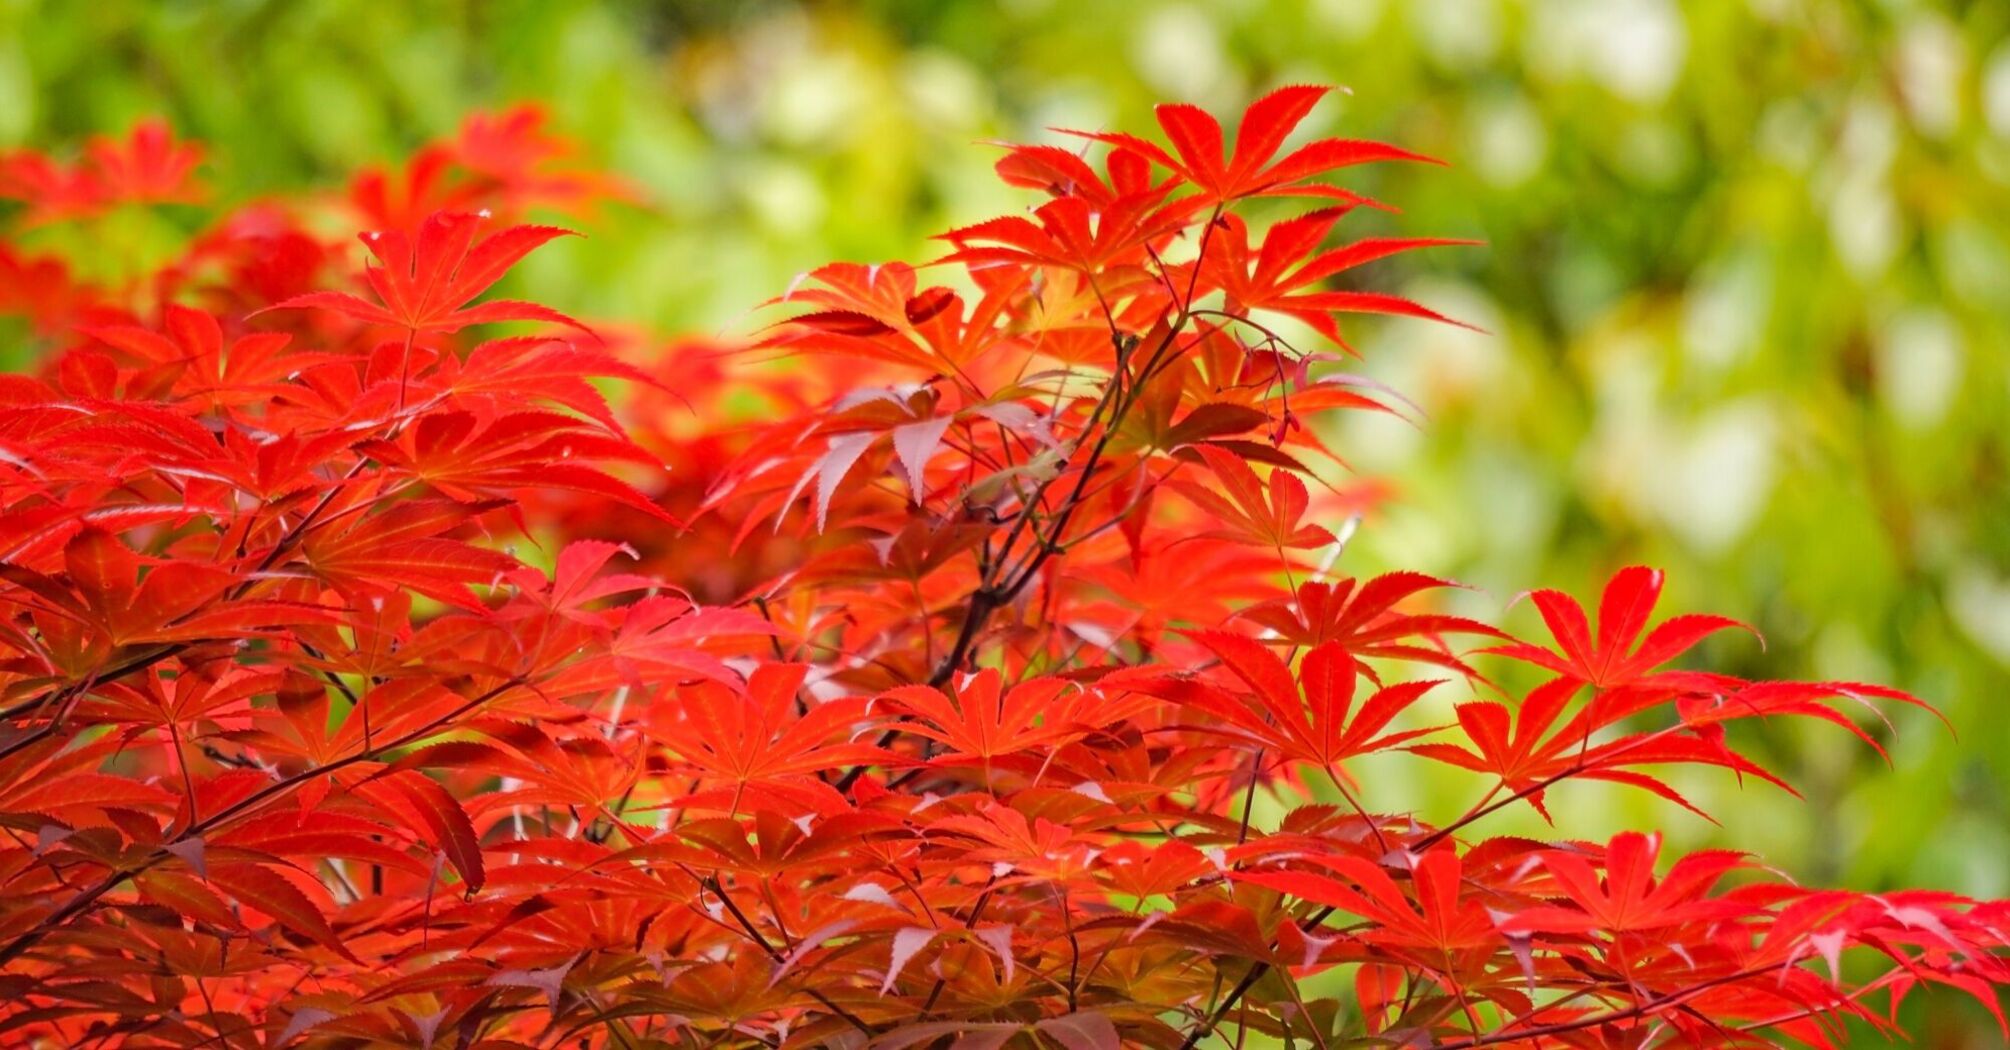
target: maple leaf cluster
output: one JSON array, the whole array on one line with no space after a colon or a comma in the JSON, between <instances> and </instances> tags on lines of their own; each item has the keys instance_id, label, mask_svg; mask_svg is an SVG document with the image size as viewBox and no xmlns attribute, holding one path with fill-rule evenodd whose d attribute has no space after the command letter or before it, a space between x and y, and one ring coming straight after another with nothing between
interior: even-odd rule
<instances>
[{"instance_id":1,"label":"maple leaf cluster","mask_svg":"<svg viewBox=\"0 0 2010 1050\"><path fill-rule=\"evenodd\" d=\"M1350 212L1383 206L1330 181L1353 165L1426 159L1382 144L1299 134L1323 89L1289 86L1254 103L1233 134L1193 106L1159 108L1166 145L1120 133L1004 149L998 175L1045 198L1029 212L951 230L935 266L829 264L782 292L745 346L655 345L491 289L562 229L527 221L633 195L578 163L531 109L477 118L400 169L364 171L347 190L224 210L163 268L114 287L76 279L71 260L0 241L0 313L22 318L42 362L0 386L0 1042L24 1046L1185 1048L1265 1037L1295 1045L1478 1048L1836 1045L1858 1026L1892 1029L1899 1000L1923 984L1965 991L2001 1016L2010 904L1922 890L1876 894L1802 887L1735 851L1666 857L1656 834L1534 840L1488 834L1489 817L1585 782L1687 802L1660 772L1684 764L1780 782L1734 747L1730 722L1807 715L1877 744L1856 709L1919 700L1864 683L1748 681L1677 663L1728 618L1653 615L1663 578L1639 566L1613 575L1593 613L1559 592L1533 592L1547 637L1524 639L1443 610L1444 580L1406 571L1359 580L1335 572L1353 523L1383 496L1375 483L1336 484L1318 420L1340 411L1399 411L1395 395L1342 370L1348 314L1449 321L1408 299L1334 283L1377 258L1457 241L1373 237L1327 246ZM152 123L73 162L25 152L0 158L12 234L125 206L190 205L200 153ZM1474 786L1464 811L1423 813L1363 771L1398 760ZM1315 207L1251 228L1295 198Z\"/></svg>"}]
</instances>

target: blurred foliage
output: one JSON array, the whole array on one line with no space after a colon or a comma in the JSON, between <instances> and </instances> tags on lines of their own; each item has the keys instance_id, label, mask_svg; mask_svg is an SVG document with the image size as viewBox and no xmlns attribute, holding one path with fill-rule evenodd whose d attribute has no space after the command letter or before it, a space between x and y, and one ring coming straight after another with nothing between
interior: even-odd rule
<instances>
[{"instance_id":1,"label":"blurred foliage","mask_svg":"<svg viewBox=\"0 0 2010 1050\"><path fill-rule=\"evenodd\" d=\"M1291 80L1342 83L1353 93L1322 113L1329 130L1392 141L1456 164L1365 172L1357 186L1404 209L1367 225L1488 241L1372 278L1487 328L1483 336L1404 323L1360 332L1367 369L1423 406L1422 425L1362 416L1338 442L1358 470L1397 479L1403 492L1348 552L1354 569L1416 568L1479 584L1464 601L1495 608L1528 585L1587 591L1611 566L1641 559L1670 568L1673 604L1744 616L1766 639L1713 642L1712 663L1730 671L1890 682L1940 703L1960 738L1923 716L1901 720L1888 771L1835 734L1780 732L1769 744L1809 804L1760 785L1695 784L1692 793L1783 868L1867 887L1913 883L2002 897L2010 888L2010 721L1998 713L2010 671L2010 4L1803 0L1224 0L1209 4L1074 0L552 4L520 0L402 5L311 0L0 0L0 145L58 146L156 112L213 148L210 178L227 199L331 178L451 130L469 109L534 98L600 162L640 186L644 201L531 261L535 284L572 313L638 320L663 333L744 329L747 309L826 258L929 257L928 233L1024 205L989 177L985 138L1039 136L1047 126L1150 128L1150 104L1175 97L1233 111L1262 88ZM1709 825L1666 807L1585 798L1611 825L1664 823L1685 846L1713 840ZM1434 784L1382 785L1428 796Z\"/></svg>"}]
</instances>

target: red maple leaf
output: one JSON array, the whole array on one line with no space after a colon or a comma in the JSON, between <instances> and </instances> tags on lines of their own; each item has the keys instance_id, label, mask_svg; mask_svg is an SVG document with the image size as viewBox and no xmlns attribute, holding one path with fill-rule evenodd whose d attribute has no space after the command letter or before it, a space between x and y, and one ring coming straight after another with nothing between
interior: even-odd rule
<instances>
[{"instance_id":1,"label":"red maple leaf","mask_svg":"<svg viewBox=\"0 0 2010 1050\"><path fill-rule=\"evenodd\" d=\"M543 321L587 330L583 324L546 306L515 300L494 300L474 306L467 305L532 250L571 231L549 226L519 225L501 229L476 240L474 236L488 217L487 213L435 212L420 225L415 237L398 230L365 232L359 237L379 265L365 269L365 279L379 300L376 304L347 292L313 292L291 298L266 309L326 308L367 324L401 328L414 333L452 333L470 325L506 321Z\"/></svg>"}]
</instances>

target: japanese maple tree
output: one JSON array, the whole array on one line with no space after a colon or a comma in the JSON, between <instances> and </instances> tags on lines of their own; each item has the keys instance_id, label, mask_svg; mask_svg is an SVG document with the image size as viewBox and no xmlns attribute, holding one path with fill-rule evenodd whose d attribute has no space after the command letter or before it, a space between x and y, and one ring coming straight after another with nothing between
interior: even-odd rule
<instances>
[{"instance_id":1,"label":"japanese maple tree","mask_svg":"<svg viewBox=\"0 0 2010 1050\"><path fill-rule=\"evenodd\" d=\"M1830 1046L1881 1027L1916 986L1949 985L2001 1016L2010 905L1924 889L1876 894L1804 887L1736 851L1667 856L1658 835L1501 837L1489 819L1580 781L1690 805L1660 773L1683 764L1781 783L1734 747L1729 722L1806 715L1879 747L1860 710L1922 701L1873 684L1746 680L1693 668L1683 654L1735 620L1656 613L1661 574L1621 568L1590 611L1559 591L1532 592L1544 636L1524 639L1446 611L1437 577L1343 575L1340 553L1383 488L1346 479L1321 423L1336 412L1399 410L1399 398L1345 370L1344 314L1455 324L1426 306L1349 282L1357 266L1458 240L1337 236L1353 211L1384 206L1335 183L1354 165L1427 160L1385 144L1297 134L1323 89L1287 86L1254 102L1233 130L1191 105L1160 107L1161 141L1113 132L1005 149L996 170L1036 206L948 232L930 265L831 263L780 292L743 346L667 344L491 292L519 260L594 215L624 184L580 166L533 109L471 119L457 136L334 192L212 209L198 177L203 154L155 122L68 156L0 155L0 306L40 361L0 387L0 1044L32 1046L1118 1048L1249 1044L1471 1048ZM89 231L111 211L164 208L206 224L165 262L38 250L51 226ZM1425 812L1364 767L1408 761L1476 787L1463 811Z\"/></svg>"}]
</instances>

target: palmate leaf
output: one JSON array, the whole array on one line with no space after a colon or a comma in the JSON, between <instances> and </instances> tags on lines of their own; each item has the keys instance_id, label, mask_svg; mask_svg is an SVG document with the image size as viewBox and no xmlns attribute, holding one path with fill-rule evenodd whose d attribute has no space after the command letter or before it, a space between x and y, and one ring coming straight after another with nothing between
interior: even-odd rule
<instances>
[{"instance_id":1,"label":"palmate leaf","mask_svg":"<svg viewBox=\"0 0 2010 1050\"><path fill-rule=\"evenodd\" d=\"M480 119L333 198L264 201L184 225L205 230L159 269L100 287L78 277L105 267L6 243L27 224L180 193L188 154L156 136L76 162L20 150L0 157L0 281L0 315L21 317L53 353L34 377L0 376L0 1034L9 1045L624 1047L1179 1050L1215 1045L1598 1046L1833 1044L1925 984L1995 1001L2010 978L2010 904L1913 889L1869 894L1798 887L1755 855L1665 856L1657 836L1498 838L1489 822L1567 782L1637 788L1686 805L1657 766L1704 765L1775 779L1734 747L1728 722L1786 713L1834 721L1877 746L1853 707L1918 701L1900 691L1840 682L1756 682L1673 665L1727 619L1652 616L1661 576L1624 569L1592 615L1556 591L1534 595L1549 637L1528 643L1431 604L1448 581L1411 572L1338 580L1307 556L1402 483L1366 478L1315 502L1307 463L1327 458L1330 414L1408 403L1270 321L1284 313L1337 343L1339 312L1435 313L1354 280L1358 266L1450 240L1392 232L1328 245L1342 217L1375 202L1324 179L1347 165L1416 155L1355 139L1296 139L1322 88L1287 87L1257 100L1231 134L1195 106L1162 107L1163 144L1110 131L1101 158L1048 145L1006 147L999 176L1040 195L1035 208L950 232L947 275L897 262L822 266L783 293L751 359L696 340L610 352L552 335L480 342L467 328L491 320L572 324L548 307L482 298L556 227L517 224L528 207L576 208L609 183L577 168L531 110ZM1418 809L1398 766L1424 760L1481 774L1467 809ZM347 206L379 229L361 285L344 287L324 223ZM1456 650L1459 634L1539 672L1531 689ZM1249 198L1303 196L1323 205L1253 226ZM1457 685L1392 677L1404 661L1457 674ZM600 379L661 381L634 402ZM100 250L90 230L42 244ZM802 528L762 528L805 503Z\"/></svg>"},{"instance_id":2,"label":"palmate leaf","mask_svg":"<svg viewBox=\"0 0 2010 1050\"><path fill-rule=\"evenodd\" d=\"M940 765L977 763L988 767L994 760L1032 752L1046 752L1091 735L1099 728L1141 713L1149 703L1143 694L1125 690L1099 690L1057 678L1034 679L1006 688L995 670L987 669L963 679L952 698L931 686L905 686L878 695L875 702L904 717L898 728L902 733L926 738L941 744L947 753L933 760Z\"/></svg>"},{"instance_id":3,"label":"palmate leaf","mask_svg":"<svg viewBox=\"0 0 2010 1050\"><path fill-rule=\"evenodd\" d=\"M1581 606L1566 595L1545 589L1529 593L1557 644L1555 651L1521 643L1487 650L1541 666L1563 676L1603 688L1655 685L1654 669L1670 661L1710 635L1729 628L1752 629L1727 617L1694 615L1671 618L1641 638L1661 590L1664 576L1657 570L1635 565L1617 572L1607 584L1600 605L1598 628L1595 638Z\"/></svg>"},{"instance_id":4,"label":"palmate leaf","mask_svg":"<svg viewBox=\"0 0 2010 1050\"><path fill-rule=\"evenodd\" d=\"M307 544L303 553L317 575L337 587L400 587L465 608L481 607L467 588L497 581L517 564L513 558L457 540L435 537L397 538L391 529L367 521L343 535Z\"/></svg>"},{"instance_id":5,"label":"palmate leaf","mask_svg":"<svg viewBox=\"0 0 2010 1050\"><path fill-rule=\"evenodd\" d=\"M1106 176L1099 173L1078 153L1050 144L1008 144L1002 144L1008 153L996 163L995 169L1001 180L1011 185L1042 190L1055 197L1080 197L1099 207L1106 207L1120 198L1141 194L1152 188L1150 164L1144 155L1123 148L1110 151L1105 161Z\"/></svg>"},{"instance_id":6,"label":"palmate leaf","mask_svg":"<svg viewBox=\"0 0 2010 1050\"><path fill-rule=\"evenodd\" d=\"M1562 889L1571 907L1547 906L1518 911L1502 928L1510 932L1539 931L1553 933L1604 932L1613 933L1649 931L1702 922L1721 921L1749 913L1753 905L1734 900L1706 897L1710 888L1727 873L1746 864L1742 854L1724 850L1683 856L1666 876L1656 880L1653 866L1661 848L1657 837L1628 832L1615 836L1606 846L1602 862L1603 878L1582 856L1559 850L1543 854L1543 864Z\"/></svg>"},{"instance_id":7,"label":"palmate leaf","mask_svg":"<svg viewBox=\"0 0 2010 1050\"><path fill-rule=\"evenodd\" d=\"M1287 470L1273 469L1265 485L1239 456L1216 445L1204 443L1192 446L1227 493L1226 499L1208 487L1185 481L1171 482L1175 489L1229 527L1208 534L1276 548L1314 548L1334 543L1333 533L1320 525L1301 522L1310 504L1305 484Z\"/></svg>"},{"instance_id":8,"label":"palmate leaf","mask_svg":"<svg viewBox=\"0 0 2010 1050\"><path fill-rule=\"evenodd\" d=\"M457 406L495 407L506 411L521 405L527 395L589 417L614 433L622 429L600 391L589 381L589 377L612 377L635 383L656 385L651 376L599 349L581 347L569 341L530 337L487 341L471 349L465 360L437 379Z\"/></svg>"},{"instance_id":9,"label":"palmate leaf","mask_svg":"<svg viewBox=\"0 0 2010 1050\"><path fill-rule=\"evenodd\" d=\"M1414 301L1386 293L1316 289L1323 280L1375 260L1423 248L1476 245L1477 241L1439 238L1370 238L1324 252L1315 251L1349 206L1322 210L1270 226L1259 248L1251 252L1247 227L1238 217L1225 217L1217 233L1219 248L1202 259L1198 267L1181 271L1202 281L1201 287L1221 289L1234 309L1273 311L1293 317L1351 353L1353 349L1342 339L1335 315L1346 313L1374 313L1404 316L1470 327Z\"/></svg>"},{"instance_id":10,"label":"palmate leaf","mask_svg":"<svg viewBox=\"0 0 2010 1050\"><path fill-rule=\"evenodd\" d=\"M950 231L939 238L950 241L957 248L942 260L974 267L1008 264L1031 264L1072 270L1085 274L1098 273L1149 245L1170 237L1186 223L1197 202L1192 200L1162 204L1168 186L1117 199L1108 210L1099 210L1080 198L1063 196L1038 207L1032 220L1017 216L1007 216Z\"/></svg>"},{"instance_id":11,"label":"palmate leaf","mask_svg":"<svg viewBox=\"0 0 2010 1050\"><path fill-rule=\"evenodd\" d=\"M727 698L708 697L706 702L689 704L684 710L685 722L663 743L710 779L730 788L735 803L763 804L763 790L785 789L789 783L821 770L852 764L878 762L886 753L873 745L850 742L848 728L865 714L864 700L855 698L828 700L797 711L797 697L808 670L800 665L763 665L749 679L745 691Z\"/></svg>"},{"instance_id":12,"label":"palmate leaf","mask_svg":"<svg viewBox=\"0 0 2010 1050\"><path fill-rule=\"evenodd\" d=\"M379 300L377 304L345 292L316 292L290 298L269 309L327 309L366 324L402 328L412 332L452 333L470 325L507 321L538 321L560 324L586 331L585 326L561 313L533 303L499 300L467 306L533 249L571 232L554 227L521 225L501 229L475 240L477 232L488 217L485 213L436 212L424 220L414 235L398 230L365 232L359 238L380 265L366 269L365 279Z\"/></svg>"},{"instance_id":13,"label":"palmate leaf","mask_svg":"<svg viewBox=\"0 0 2010 1050\"><path fill-rule=\"evenodd\" d=\"M1403 612L1396 607L1412 597L1429 589L1458 586L1451 581L1415 572L1395 572L1364 581L1348 578L1330 582L1314 580L1301 584L1295 595L1257 603L1244 610L1240 615L1291 644L1309 647L1336 641L1355 656L1411 661L1442 667L1470 677L1477 673L1437 641L1444 634L1469 634L1505 638L1501 630L1469 618L1440 614Z\"/></svg>"},{"instance_id":14,"label":"palmate leaf","mask_svg":"<svg viewBox=\"0 0 2010 1050\"><path fill-rule=\"evenodd\" d=\"M468 412L442 412L430 415L395 441L368 442L364 450L459 502L474 503L491 498L516 498L539 489L574 491L608 499L673 525L676 519L635 488L589 463L623 459L656 466L654 459L625 438L557 412L518 411L483 421Z\"/></svg>"},{"instance_id":15,"label":"palmate leaf","mask_svg":"<svg viewBox=\"0 0 2010 1050\"><path fill-rule=\"evenodd\" d=\"M104 325L87 327L84 332L103 343L171 376L173 394L234 403L274 396L284 389L278 380L312 360L311 355L282 353L292 338L286 333L251 333L226 342L220 320L209 312L171 303L165 307L165 334L138 325Z\"/></svg>"},{"instance_id":16,"label":"palmate leaf","mask_svg":"<svg viewBox=\"0 0 2010 1050\"><path fill-rule=\"evenodd\" d=\"M1222 632L1202 632L1194 636L1249 688L1255 705L1206 690L1191 695L1189 701L1221 719L1222 727L1279 755L1332 770L1347 758L1390 748L1436 728L1384 732L1393 720L1440 682L1426 681L1407 682L1380 689L1355 711L1358 667L1342 646L1331 642L1313 649L1305 657L1296 676L1265 644L1246 637Z\"/></svg>"},{"instance_id":17,"label":"palmate leaf","mask_svg":"<svg viewBox=\"0 0 2010 1050\"><path fill-rule=\"evenodd\" d=\"M629 686L632 690L647 688L652 681L673 680L709 681L730 689L740 689L745 679L722 661L721 653L745 644L760 644L776 630L767 620L744 610L695 606L682 598L658 595L638 599L603 615L609 631L596 639L597 650L563 664L552 673L550 689L565 696Z\"/></svg>"},{"instance_id":18,"label":"palmate leaf","mask_svg":"<svg viewBox=\"0 0 2010 1050\"><path fill-rule=\"evenodd\" d=\"M1026 276L1007 273L986 287L980 301L967 307L961 295L946 287L918 288L915 269L903 263L872 265L833 263L804 274L786 294L764 305L805 305L819 308L773 323L756 345L761 348L808 354L828 354L879 361L928 373L953 373L1008 340L994 326L1016 293L1024 287Z\"/></svg>"},{"instance_id":19,"label":"palmate leaf","mask_svg":"<svg viewBox=\"0 0 2010 1050\"><path fill-rule=\"evenodd\" d=\"M1501 944L1503 937L1484 905L1463 893L1461 861L1455 851L1439 848L1416 858L1412 871L1414 900L1379 866L1352 856L1322 856L1313 859L1334 874L1299 871L1253 871L1236 874L1234 880L1260 885L1373 921L1375 929L1366 936L1393 947L1449 953Z\"/></svg>"},{"instance_id":20,"label":"palmate leaf","mask_svg":"<svg viewBox=\"0 0 2010 1050\"><path fill-rule=\"evenodd\" d=\"M1334 187L1301 185L1314 176L1359 163L1390 160L1431 161L1427 157L1384 144L1354 140L1326 139L1312 142L1275 159L1285 140L1329 89L1317 86L1297 85L1277 89L1248 106L1238 129L1233 156L1226 159L1222 126L1213 116L1189 104L1168 104L1157 107L1158 122L1175 149L1172 154L1153 143L1128 134L1072 132L1083 137L1120 147L1152 160L1198 188L1210 201L1225 202L1248 196L1295 193L1319 196L1334 195Z\"/></svg>"},{"instance_id":21,"label":"palmate leaf","mask_svg":"<svg viewBox=\"0 0 2010 1050\"><path fill-rule=\"evenodd\" d=\"M1435 742L1406 745L1410 751L1438 761L1498 777L1502 785L1548 817L1544 802L1546 786L1569 779L1605 780L1643 788L1701 814L1686 799L1663 782L1632 767L1687 763L1720 766L1788 788L1778 776L1718 743L1667 731L1640 732L1594 742L1592 736L1627 715L1672 700L1671 694L1631 691L1614 702L1591 701L1559 726L1559 720L1581 687L1561 678L1530 692L1517 711L1497 702L1470 702L1457 706L1458 725L1467 743L1461 744Z\"/></svg>"},{"instance_id":22,"label":"palmate leaf","mask_svg":"<svg viewBox=\"0 0 2010 1050\"><path fill-rule=\"evenodd\" d=\"M6 575L42 614L61 618L86 641L111 648L210 639L254 638L302 622L335 622L340 611L320 604L259 597L245 597L231 568L208 561L144 558L99 525L83 525L73 532L63 548L64 573L59 579L14 566L3 567Z\"/></svg>"}]
</instances>

